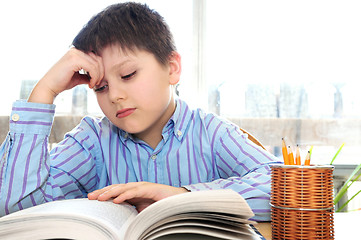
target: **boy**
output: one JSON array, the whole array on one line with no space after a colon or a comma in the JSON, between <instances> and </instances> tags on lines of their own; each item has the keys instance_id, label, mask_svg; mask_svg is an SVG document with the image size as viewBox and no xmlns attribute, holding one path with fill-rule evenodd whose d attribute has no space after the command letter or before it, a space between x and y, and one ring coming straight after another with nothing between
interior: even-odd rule
<instances>
[{"instance_id":1,"label":"boy","mask_svg":"<svg viewBox=\"0 0 361 240\"><path fill-rule=\"evenodd\" d=\"M134 3L120 3L109 7L92 18L72 42L74 46L63 56L35 86L27 102L18 101L14 103L10 121L10 131L0 150L0 210L2 215L48 201L63 199L86 197L90 199L106 200L113 198L116 203L127 201L135 206L140 211L154 202L167 197L189 191L230 188L242 195L248 202L255 214L254 220L269 220L270 169L269 164L276 162L276 158L251 142L240 132L238 127L211 114L206 114L199 110L190 110L185 102L174 97L173 86L179 82L181 71L181 59L175 48L172 36L167 25L158 13L151 10L145 5ZM100 118L85 117L78 126L66 135L63 140L48 154L47 143L55 110L54 98L59 94L80 84L88 84L95 92L99 105L106 117ZM78 73L82 69L86 71L87 75Z\"/></svg>"}]
</instances>

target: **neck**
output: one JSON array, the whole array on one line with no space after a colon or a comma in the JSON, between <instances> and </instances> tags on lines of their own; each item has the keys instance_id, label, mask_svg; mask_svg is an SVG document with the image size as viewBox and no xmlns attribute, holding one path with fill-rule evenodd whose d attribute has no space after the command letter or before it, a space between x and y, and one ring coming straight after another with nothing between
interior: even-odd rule
<instances>
[{"instance_id":1,"label":"neck","mask_svg":"<svg viewBox=\"0 0 361 240\"><path fill-rule=\"evenodd\" d=\"M136 137L147 143L148 145L154 149L155 149L162 140L162 132L164 127L168 122L174 113L176 106L176 104L174 98L172 97L168 106L166 110L161 116L157 122L152 126L150 127L146 130L140 133L133 135Z\"/></svg>"}]
</instances>

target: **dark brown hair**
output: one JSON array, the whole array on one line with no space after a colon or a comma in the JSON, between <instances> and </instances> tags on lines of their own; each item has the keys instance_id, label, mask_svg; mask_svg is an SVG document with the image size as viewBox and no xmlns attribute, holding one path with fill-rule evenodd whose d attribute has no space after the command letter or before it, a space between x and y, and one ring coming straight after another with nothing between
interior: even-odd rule
<instances>
[{"instance_id":1,"label":"dark brown hair","mask_svg":"<svg viewBox=\"0 0 361 240\"><path fill-rule=\"evenodd\" d=\"M168 26L161 15L144 4L130 2L111 5L96 15L91 18L78 34L73 41L73 45L78 49L85 52L93 52L98 54L106 47L112 44L119 44L123 50L144 50L153 54L160 63L165 65L168 61L170 56L176 49L172 35Z\"/></svg>"}]
</instances>

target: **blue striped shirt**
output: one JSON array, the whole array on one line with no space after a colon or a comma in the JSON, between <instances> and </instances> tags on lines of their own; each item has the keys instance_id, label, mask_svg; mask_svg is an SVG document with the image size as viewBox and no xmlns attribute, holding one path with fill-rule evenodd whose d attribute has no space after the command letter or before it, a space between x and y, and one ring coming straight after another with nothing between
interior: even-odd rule
<instances>
[{"instance_id":1,"label":"blue striped shirt","mask_svg":"<svg viewBox=\"0 0 361 240\"><path fill-rule=\"evenodd\" d=\"M212 114L206 114L201 109L191 110L185 102L178 99L175 112L162 131L162 140L155 149L112 124L106 117L98 118L88 116L84 117L78 126L65 135L64 139L48 153L48 140L55 112L55 105L40 104L16 101L13 105L10 121L10 131L0 148L0 216L45 202L61 199L82 198L92 191L112 184L143 181L165 184L178 187L182 186L192 191L230 188L242 195L255 213L254 220L270 220L269 200L270 196L270 164L278 161L278 159L252 142L233 124Z\"/></svg>"}]
</instances>

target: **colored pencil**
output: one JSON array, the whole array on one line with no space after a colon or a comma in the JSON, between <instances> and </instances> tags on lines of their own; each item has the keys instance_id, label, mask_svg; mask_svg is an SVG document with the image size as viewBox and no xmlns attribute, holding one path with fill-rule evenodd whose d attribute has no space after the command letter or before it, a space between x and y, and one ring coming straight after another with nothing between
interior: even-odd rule
<instances>
[{"instance_id":1,"label":"colored pencil","mask_svg":"<svg viewBox=\"0 0 361 240\"><path fill-rule=\"evenodd\" d=\"M286 144L284 138L282 138L282 151L284 162L285 165L289 165L288 153L287 150Z\"/></svg>"}]
</instances>

